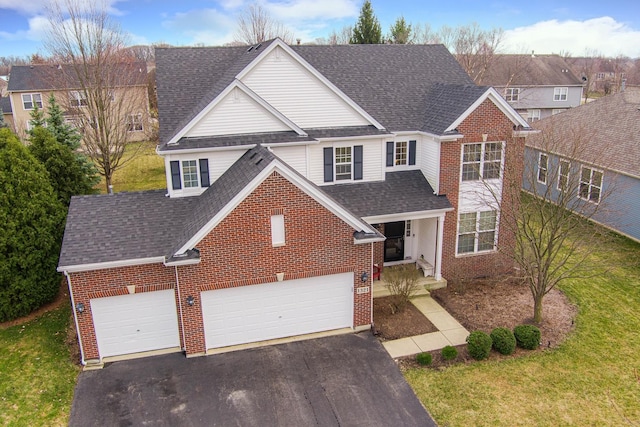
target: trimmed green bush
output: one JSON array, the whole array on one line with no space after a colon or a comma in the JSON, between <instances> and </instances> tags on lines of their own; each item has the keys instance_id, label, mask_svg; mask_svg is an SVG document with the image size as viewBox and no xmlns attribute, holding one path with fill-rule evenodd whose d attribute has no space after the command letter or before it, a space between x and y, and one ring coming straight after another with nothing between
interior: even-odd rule
<instances>
[{"instance_id":1,"label":"trimmed green bush","mask_svg":"<svg viewBox=\"0 0 640 427\"><path fill-rule=\"evenodd\" d=\"M495 350L504 355L508 355L512 354L515 350L516 346L516 339L513 332L509 328L499 327L492 330L490 336L492 340L492 346Z\"/></svg>"},{"instance_id":2,"label":"trimmed green bush","mask_svg":"<svg viewBox=\"0 0 640 427\"><path fill-rule=\"evenodd\" d=\"M449 345L442 348L441 353L444 360L448 361L456 359L458 352L456 348L452 346Z\"/></svg>"},{"instance_id":3,"label":"trimmed green bush","mask_svg":"<svg viewBox=\"0 0 640 427\"><path fill-rule=\"evenodd\" d=\"M478 360L482 360L487 358L491 350L492 345L492 341L490 336L486 333L482 331L473 331L467 338L467 348L469 353L474 359Z\"/></svg>"},{"instance_id":4,"label":"trimmed green bush","mask_svg":"<svg viewBox=\"0 0 640 427\"><path fill-rule=\"evenodd\" d=\"M432 363L432 356L431 354L426 352L421 352L423 353L418 353L416 356L416 360L419 364L424 366L429 365Z\"/></svg>"},{"instance_id":5,"label":"trimmed green bush","mask_svg":"<svg viewBox=\"0 0 640 427\"><path fill-rule=\"evenodd\" d=\"M532 350L538 348L540 342L541 334L539 328L535 326L531 325L519 325L514 328L514 335L518 346L522 348Z\"/></svg>"}]
</instances>

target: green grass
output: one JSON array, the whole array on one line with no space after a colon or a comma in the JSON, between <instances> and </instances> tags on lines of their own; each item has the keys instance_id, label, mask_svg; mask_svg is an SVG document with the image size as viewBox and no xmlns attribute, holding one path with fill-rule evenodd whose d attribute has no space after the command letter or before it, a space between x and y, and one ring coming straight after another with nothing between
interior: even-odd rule
<instances>
[{"instance_id":1,"label":"green grass","mask_svg":"<svg viewBox=\"0 0 640 427\"><path fill-rule=\"evenodd\" d=\"M114 192L132 191L136 191L158 189L166 189L166 183L164 163L163 158L155 153L155 143L148 142L132 143L128 145L123 158L126 162L123 167L115 171L112 181ZM98 185L98 190L102 193L106 192L104 179L103 177Z\"/></svg>"},{"instance_id":2,"label":"green grass","mask_svg":"<svg viewBox=\"0 0 640 427\"><path fill-rule=\"evenodd\" d=\"M587 280L573 280L560 287L579 308L576 330L560 348L500 362L495 360L451 367L442 371L415 369L405 372L406 377L420 399L441 426L565 426L569 425L600 426L639 426L640 420L640 245L619 237L606 258L593 255L593 262L611 269L600 278Z\"/></svg>"},{"instance_id":3,"label":"green grass","mask_svg":"<svg viewBox=\"0 0 640 427\"><path fill-rule=\"evenodd\" d=\"M26 324L0 330L0 424L15 426L60 426L67 425L75 385L79 369L71 360L69 348L65 342L67 328L71 319L70 309L67 303L60 308L53 310Z\"/></svg>"}]
</instances>

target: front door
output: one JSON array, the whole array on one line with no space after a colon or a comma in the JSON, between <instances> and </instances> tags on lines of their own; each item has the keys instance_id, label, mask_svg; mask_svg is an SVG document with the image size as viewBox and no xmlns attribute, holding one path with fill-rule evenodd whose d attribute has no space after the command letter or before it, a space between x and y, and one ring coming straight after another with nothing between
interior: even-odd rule
<instances>
[{"instance_id":1,"label":"front door","mask_svg":"<svg viewBox=\"0 0 640 427\"><path fill-rule=\"evenodd\" d=\"M399 221L397 222L385 223L385 227L384 229L386 238L385 242L384 261L386 262L399 261L404 259L404 250L405 228L405 221Z\"/></svg>"}]
</instances>

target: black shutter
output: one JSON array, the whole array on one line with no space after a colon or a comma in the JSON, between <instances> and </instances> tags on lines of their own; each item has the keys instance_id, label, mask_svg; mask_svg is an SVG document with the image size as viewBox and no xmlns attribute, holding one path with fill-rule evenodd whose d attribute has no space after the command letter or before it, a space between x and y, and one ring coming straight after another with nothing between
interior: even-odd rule
<instances>
[{"instance_id":1,"label":"black shutter","mask_svg":"<svg viewBox=\"0 0 640 427\"><path fill-rule=\"evenodd\" d=\"M209 187L210 185L209 173L208 164L208 159L199 159L200 172L200 176L201 186L204 187Z\"/></svg>"},{"instance_id":2,"label":"black shutter","mask_svg":"<svg viewBox=\"0 0 640 427\"><path fill-rule=\"evenodd\" d=\"M354 180L363 180L363 145L353 146L354 152Z\"/></svg>"},{"instance_id":3,"label":"black shutter","mask_svg":"<svg viewBox=\"0 0 640 427\"><path fill-rule=\"evenodd\" d=\"M172 186L173 190L178 190L182 188L181 184L181 180L180 171L179 161L171 161L170 164L172 182Z\"/></svg>"},{"instance_id":4,"label":"black shutter","mask_svg":"<svg viewBox=\"0 0 640 427\"><path fill-rule=\"evenodd\" d=\"M323 149L324 159L324 182L333 182L333 147L327 147Z\"/></svg>"},{"instance_id":5,"label":"black shutter","mask_svg":"<svg viewBox=\"0 0 640 427\"><path fill-rule=\"evenodd\" d=\"M415 140L411 140L410 142L409 140L409 165L415 165L416 163L416 142Z\"/></svg>"},{"instance_id":6,"label":"black shutter","mask_svg":"<svg viewBox=\"0 0 640 427\"><path fill-rule=\"evenodd\" d=\"M386 151L386 166L390 167L394 165L394 142L387 142Z\"/></svg>"}]
</instances>

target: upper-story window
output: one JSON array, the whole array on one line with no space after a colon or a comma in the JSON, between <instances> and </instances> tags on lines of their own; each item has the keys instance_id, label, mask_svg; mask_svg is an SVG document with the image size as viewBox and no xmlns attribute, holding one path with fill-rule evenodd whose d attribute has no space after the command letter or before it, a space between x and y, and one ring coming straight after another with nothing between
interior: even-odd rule
<instances>
[{"instance_id":1,"label":"upper-story window","mask_svg":"<svg viewBox=\"0 0 640 427\"><path fill-rule=\"evenodd\" d=\"M520 92L520 88L506 88L505 91L505 97L506 101L511 102L518 101L519 99Z\"/></svg>"},{"instance_id":2,"label":"upper-story window","mask_svg":"<svg viewBox=\"0 0 640 427\"><path fill-rule=\"evenodd\" d=\"M208 159L175 161L170 161L170 167L172 183L172 189L175 190L204 187L209 187L210 185Z\"/></svg>"},{"instance_id":3,"label":"upper-story window","mask_svg":"<svg viewBox=\"0 0 640 427\"><path fill-rule=\"evenodd\" d=\"M589 167L582 166L580 175L579 196L582 199L596 203L599 203L601 195L602 189L603 172Z\"/></svg>"},{"instance_id":4,"label":"upper-story window","mask_svg":"<svg viewBox=\"0 0 640 427\"><path fill-rule=\"evenodd\" d=\"M566 191L569 183L570 163L568 160L560 159L558 167L558 178L557 189L561 191Z\"/></svg>"},{"instance_id":5,"label":"upper-story window","mask_svg":"<svg viewBox=\"0 0 640 427\"><path fill-rule=\"evenodd\" d=\"M598 72L596 76L597 79L600 80L604 79L605 77L605 73L603 72Z\"/></svg>"},{"instance_id":6,"label":"upper-story window","mask_svg":"<svg viewBox=\"0 0 640 427\"><path fill-rule=\"evenodd\" d=\"M488 142L486 143L472 143L463 145L462 163L462 181L473 181L483 179L495 179L500 178L500 173L502 165L502 142Z\"/></svg>"},{"instance_id":7,"label":"upper-story window","mask_svg":"<svg viewBox=\"0 0 640 427\"><path fill-rule=\"evenodd\" d=\"M363 179L363 145L356 146L326 147L323 150L324 164L324 182L343 181L359 180Z\"/></svg>"},{"instance_id":8,"label":"upper-story window","mask_svg":"<svg viewBox=\"0 0 640 427\"><path fill-rule=\"evenodd\" d=\"M528 121L532 122L535 121L540 120L541 114L541 113L540 109L531 109L527 111L528 115Z\"/></svg>"},{"instance_id":9,"label":"upper-story window","mask_svg":"<svg viewBox=\"0 0 640 427\"><path fill-rule=\"evenodd\" d=\"M81 91L73 91L71 92L70 93L70 103L72 107L83 107L88 105L87 99L85 93Z\"/></svg>"},{"instance_id":10,"label":"upper-story window","mask_svg":"<svg viewBox=\"0 0 640 427\"><path fill-rule=\"evenodd\" d=\"M537 181L540 183L545 184L547 183L548 165L548 155L544 153L539 153L538 166Z\"/></svg>"},{"instance_id":11,"label":"upper-story window","mask_svg":"<svg viewBox=\"0 0 640 427\"><path fill-rule=\"evenodd\" d=\"M28 110L32 110L36 106L41 109L43 108L42 98L41 94L37 93L31 94L22 94L23 109Z\"/></svg>"},{"instance_id":12,"label":"upper-story window","mask_svg":"<svg viewBox=\"0 0 640 427\"><path fill-rule=\"evenodd\" d=\"M399 141L395 142L391 141L387 142L386 153L386 167L414 165L416 164L416 140L411 140L409 141Z\"/></svg>"},{"instance_id":13,"label":"upper-story window","mask_svg":"<svg viewBox=\"0 0 640 427\"><path fill-rule=\"evenodd\" d=\"M556 101L567 101L568 89L567 87L557 87L555 88L554 89L554 96L553 100Z\"/></svg>"}]
</instances>

